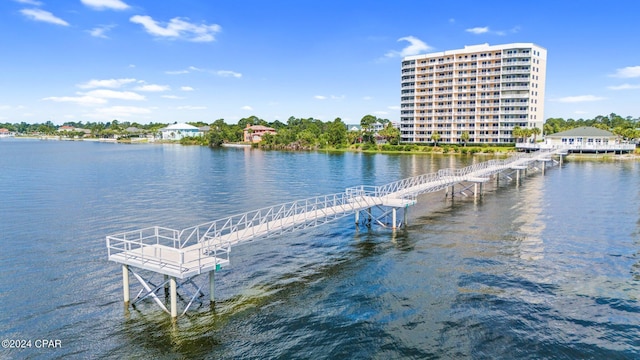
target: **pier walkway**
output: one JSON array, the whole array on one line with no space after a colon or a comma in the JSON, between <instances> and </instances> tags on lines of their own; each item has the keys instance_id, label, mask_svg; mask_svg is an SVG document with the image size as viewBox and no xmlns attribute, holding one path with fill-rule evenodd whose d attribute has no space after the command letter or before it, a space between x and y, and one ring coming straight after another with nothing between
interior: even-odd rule
<instances>
[{"instance_id":1,"label":"pier walkway","mask_svg":"<svg viewBox=\"0 0 640 360\"><path fill-rule=\"evenodd\" d=\"M355 215L356 224L360 223L360 215L364 213L363 223L369 225L374 222L381 225L395 228L406 223L407 208L417 203L419 195L447 189L447 194L455 195L455 185L460 187L457 193L467 196L471 193L475 196L482 193L482 184L490 180L491 176L502 173L509 179L514 171L519 179L520 173L540 163L542 171L555 155L562 159L563 150L520 153L504 160L491 160L458 169L442 169L437 172L408 178L380 186L363 185L347 188L345 192L314 197L250 211L180 230L157 226L106 236L106 243L109 260L122 265L125 304L130 302L128 273L132 272L143 288L134 299L134 303L149 297L173 317L177 317L176 293L178 287L187 293L190 300L184 311L185 313L195 298L205 294L191 279L198 275L208 273L210 278L209 285L210 298L213 302L214 272L229 263L231 247L253 240L276 236L286 233L319 226L350 215ZM164 281L157 286L132 269L134 268L164 275ZM171 296L171 310L168 310L157 294L163 286ZM403 211L403 221L399 222L397 218L397 210ZM195 289L194 293L187 291L187 284ZM373 209L380 210L377 215Z\"/></svg>"}]
</instances>

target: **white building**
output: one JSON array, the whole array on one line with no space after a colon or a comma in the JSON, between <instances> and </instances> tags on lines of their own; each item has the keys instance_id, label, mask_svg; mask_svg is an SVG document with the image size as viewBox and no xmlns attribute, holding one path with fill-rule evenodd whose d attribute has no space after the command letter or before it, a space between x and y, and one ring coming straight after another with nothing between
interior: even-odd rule
<instances>
[{"instance_id":1,"label":"white building","mask_svg":"<svg viewBox=\"0 0 640 360\"><path fill-rule=\"evenodd\" d=\"M203 133L196 127L185 123L177 123L179 124L174 124L160 130L163 140L179 140L185 137L189 137L202 136Z\"/></svg>"},{"instance_id":2,"label":"white building","mask_svg":"<svg viewBox=\"0 0 640 360\"><path fill-rule=\"evenodd\" d=\"M542 130L544 121L544 103L547 50L532 43L512 43L492 46L488 44L468 46L461 49L405 57L402 61L401 90L401 141L413 143L430 142L433 134L437 132L441 143L462 143L461 135L466 132L473 143L515 143L512 133L513 127L530 128L536 127Z\"/></svg>"}]
</instances>

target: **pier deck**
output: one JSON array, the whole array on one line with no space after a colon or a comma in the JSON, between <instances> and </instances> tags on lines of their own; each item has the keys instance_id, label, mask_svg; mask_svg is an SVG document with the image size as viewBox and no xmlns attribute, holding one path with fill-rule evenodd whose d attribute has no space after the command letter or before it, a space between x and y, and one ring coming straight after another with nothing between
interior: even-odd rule
<instances>
[{"instance_id":1,"label":"pier deck","mask_svg":"<svg viewBox=\"0 0 640 360\"><path fill-rule=\"evenodd\" d=\"M357 219L361 211L368 213L370 219L374 207L388 208L384 215L392 214L392 227L397 227L396 210L403 209L405 216L407 207L415 204L419 195L451 188L457 184L470 183L482 186L492 176L507 170L517 171L528 169L531 163L540 162L544 168L545 162L550 161L552 156L563 155L560 150L516 155L504 160L491 160L459 169L442 169L435 173L421 175L404 179L381 186L368 186L364 185L348 188L342 193L319 196L247 212L181 230L170 229L158 226L106 236L106 242L109 260L123 265L123 280L125 284L125 302L129 302L128 285L128 271L130 266L171 277L175 289L175 279L187 280L202 273L210 273L210 286L213 293L213 272L230 263L229 256L232 246L249 241L322 225L343 217L355 214ZM162 306L155 296L155 289L134 273L151 296ZM177 316L172 302L171 316Z\"/></svg>"}]
</instances>

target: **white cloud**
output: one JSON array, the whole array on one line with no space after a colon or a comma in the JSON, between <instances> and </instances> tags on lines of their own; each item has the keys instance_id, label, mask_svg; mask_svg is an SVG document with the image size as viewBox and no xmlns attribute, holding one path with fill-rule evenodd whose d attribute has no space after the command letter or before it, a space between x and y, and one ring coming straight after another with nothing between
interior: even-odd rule
<instances>
[{"instance_id":1,"label":"white cloud","mask_svg":"<svg viewBox=\"0 0 640 360\"><path fill-rule=\"evenodd\" d=\"M491 29L487 26L485 27L476 27L467 29L464 31L474 34L478 35L483 34L495 34L500 36L504 36L508 34L508 33L512 33L514 34L519 32L520 30L520 26L516 26L509 30L489 30Z\"/></svg>"},{"instance_id":2,"label":"white cloud","mask_svg":"<svg viewBox=\"0 0 640 360\"><path fill-rule=\"evenodd\" d=\"M388 109L395 110L400 110L400 106L388 106Z\"/></svg>"},{"instance_id":3,"label":"white cloud","mask_svg":"<svg viewBox=\"0 0 640 360\"><path fill-rule=\"evenodd\" d=\"M165 71L165 74L171 75L175 75L186 74L190 72L187 70L176 70L174 71Z\"/></svg>"},{"instance_id":4,"label":"white cloud","mask_svg":"<svg viewBox=\"0 0 640 360\"><path fill-rule=\"evenodd\" d=\"M100 89L96 90L93 90L81 95L105 99L135 100L145 100L145 96L129 91L118 91L106 89Z\"/></svg>"},{"instance_id":5,"label":"white cloud","mask_svg":"<svg viewBox=\"0 0 640 360\"><path fill-rule=\"evenodd\" d=\"M110 31L111 29L115 27L115 25L102 25L87 31L92 35L90 36L92 36L100 38L104 38L107 39L106 32Z\"/></svg>"},{"instance_id":6,"label":"white cloud","mask_svg":"<svg viewBox=\"0 0 640 360\"><path fill-rule=\"evenodd\" d=\"M9 105L0 105L0 110L7 110L11 109L11 106Z\"/></svg>"},{"instance_id":7,"label":"white cloud","mask_svg":"<svg viewBox=\"0 0 640 360\"><path fill-rule=\"evenodd\" d=\"M210 42L215 40L215 34L221 30L220 26L216 24L209 25L203 24L199 25L190 23L177 17L170 20L169 23L164 26L154 20L149 16L136 15L130 18L131 22L142 25L148 33L154 36L176 39L181 39L194 42Z\"/></svg>"},{"instance_id":8,"label":"white cloud","mask_svg":"<svg viewBox=\"0 0 640 360\"><path fill-rule=\"evenodd\" d=\"M414 36L401 37L398 41L406 41L410 44L404 48L400 51L390 51L385 54L386 57L403 57L408 56L415 55L429 51L433 49L433 48Z\"/></svg>"},{"instance_id":9,"label":"white cloud","mask_svg":"<svg viewBox=\"0 0 640 360\"><path fill-rule=\"evenodd\" d=\"M89 116L98 117L102 117L106 115L112 118L122 117L126 117L134 115L148 114L151 113L151 109L147 108L130 106L114 106L108 107L95 109L95 113Z\"/></svg>"},{"instance_id":10,"label":"white cloud","mask_svg":"<svg viewBox=\"0 0 640 360\"><path fill-rule=\"evenodd\" d=\"M214 70L204 69L193 66L190 66L186 69L169 71L165 71L166 74L171 75L177 75L186 74L194 72L202 72L211 74L216 75L222 77L230 77L241 78L242 74L234 71L228 70Z\"/></svg>"},{"instance_id":11,"label":"white cloud","mask_svg":"<svg viewBox=\"0 0 640 360\"><path fill-rule=\"evenodd\" d=\"M613 90L623 90L640 89L640 84L631 84L625 83L625 84L614 86L609 86L608 89Z\"/></svg>"},{"instance_id":12,"label":"white cloud","mask_svg":"<svg viewBox=\"0 0 640 360\"><path fill-rule=\"evenodd\" d=\"M475 34L479 34L488 33L489 31L489 27L474 27L476 28L471 28L464 30L467 32L469 32Z\"/></svg>"},{"instance_id":13,"label":"white cloud","mask_svg":"<svg viewBox=\"0 0 640 360\"><path fill-rule=\"evenodd\" d=\"M111 9L114 10L127 10L130 6L120 0L81 0L82 3L87 6L99 10Z\"/></svg>"},{"instance_id":14,"label":"white cloud","mask_svg":"<svg viewBox=\"0 0 640 360\"><path fill-rule=\"evenodd\" d=\"M629 67L628 67L617 69L615 74L609 76L615 77L624 78L631 78L640 77L640 66L631 66Z\"/></svg>"},{"instance_id":15,"label":"white cloud","mask_svg":"<svg viewBox=\"0 0 640 360\"><path fill-rule=\"evenodd\" d=\"M94 97L90 96L77 96L75 97L66 96L62 97L47 97L42 99L44 100L58 102L71 102L75 103L79 105L97 105L104 104L108 101L103 98Z\"/></svg>"},{"instance_id":16,"label":"white cloud","mask_svg":"<svg viewBox=\"0 0 640 360\"><path fill-rule=\"evenodd\" d=\"M203 110L208 108L204 106L194 106L188 105L186 106L180 106L176 108L179 110Z\"/></svg>"},{"instance_id":17,"label":"white cloud","mask_svg":"<svg viewBox=\"0 0 640 360\"><path fill-rule=\"evenodd\" d=\"M373 113L373 114L378 115L388 115L388 112L384 111L376 111L374 112Z\"/></svg>"},{"instance_id":18,"label":"white cloud","mask_svg":"<svg viewBox=\"0 0 640 360\"><path fill-rule=\"evenodd\" d=\"M246 105L247 106L244 106L240 109L244 110L251 111L254 109L250 106Z\"/></svg>"},{"instance_id":19,"label":"white cloud","mask_svg":"<svg viewBox=\"0 0 640 360\"><path fill-rule=\"evenodd\" d=\"M216 72L216 74L222 77L232 77L239 78L243 76L241 75L243 74L232 71L226 70L220 70Z\"/></svg>"},{"instance_id":20,"label":"white cloud","mask_svg":"<svg viewBox=\"0 0 640 360\"><path fill-rule=\"evenodd\" d=\"M180 89L180 90L185 91L193 91L196 90L192 87L188 86L182 86Z\"/></svg>"},{"instance_id":21,"label":"white cloud","mask_svg":"<svg viewBox=\"0 0 640 360\"><path fill-rule=\"evenodd\" d=\"M329 99L339 101L344 99L347 97L344 95L339 96L333 95L328 96L320 95L315 95L314 98L318 100L324 100Z\"/></svg>"},{"instance_id":22,"label":"white cloud","mask_svg":"<svg viewBox=\"0 0 640 360\"><path fill-rule=\"evenodd\" d=\"M591 102L604 100L607 98L591 95L582 95L578 96L570 96L556 99L552 100L555 101L565 103Z\"/></svg>"},{"instance_id":23,"label":"white cloud","mask_svg":"<svg viewBox=\"0 0 640 360\"><path fill-rule=\"evenodd\" d=\"M160 97L170 99L184 99L184 97L182 97L174 95L163 95Z\"/></svg>"},{"instance_id":24,"label":"white cloud","mask_svg":"<svg viewBox=\"0 0 640 360\"><path fill-rule=\"evenodd\" d=\"M170 86L166 85L149 84L145 84L137 87L133 90L151 92L161 92L170 90Z\"/></svg>"},{"instance_id":25,"label":"white cloud","mask_svg":"<svg viewBox=\"0 0 640 360\"><path fill-rule=\"evenodd\" d=\"M40 21L63 26L69 26L69 23L57 17L50 12L39 9L23 9L19 11L26 17L36 21Z\"/></svg>"},{"instance_id":26,"label":"white cloud","mask_svg":"<svg viewBox=\"0 0 640 360\"><path fill-rule=\"evenodd\" d=\"M19 3L31 5L36 6L41 6L43 3L39 1L33 0L13 0Z\"/></svg>"},{"instance_id":27,"label":"white cloud","mask_svg":"<svg viewBox=\"0 0 640 360\"><path fill-rule=\"evenodd\" d=\"M366 101L369 101L373 99L371 96L364 96L362 99Z\"/></svg>"},{"instance_id":28,"label":"white cloud","mask_svg":"<svg viewBox=\"0 0 640 360\"><path fill-rule=\"evenodd\" d=\"M573 113L580 115L588 114L588 111L587 111L578 110Z\"/></svg>"},{"instance_id":29,"label":"white cloud","mask_svg":"<svg viewBox=\"0 0 640 360\"><path fill-rule=\"evenodd\" d=\"M136 79L128 78L123 78L121 79L110 79L100 80L92 79L86 83L76 85L80 88L85 89L97 88L99 87L114 88L118 88L126 84L131 83L136 81Z\"/></svg>"}]
</instances>

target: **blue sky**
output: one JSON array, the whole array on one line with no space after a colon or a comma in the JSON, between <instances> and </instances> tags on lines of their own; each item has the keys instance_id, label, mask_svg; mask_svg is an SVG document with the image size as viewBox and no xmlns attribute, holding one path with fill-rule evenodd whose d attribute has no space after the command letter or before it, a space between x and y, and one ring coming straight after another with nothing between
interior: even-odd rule
<instances>
[{"instance_id":1,"label":"blue sky","mask_svg":"<svg viewBox=\"0 0 640 360\"><path fill-rule=\"evenodd\" d=\"M640 1L561 1L364 1L330 0L319 1L181 0L0 0L0 122L93 121L172 122L203 121L209 123L222 117L228 124L253 114L268 121L285 121L291 116L317 118L327 122L340 116L346 123L358 123L366 113L398 122L399 114L401 57L408 55L462 48L466 45L532 42L548 49L545 117L588 118L613 112L623 116L640 117L640 27L638 23Z\"/></svg>"}]
</instances>

